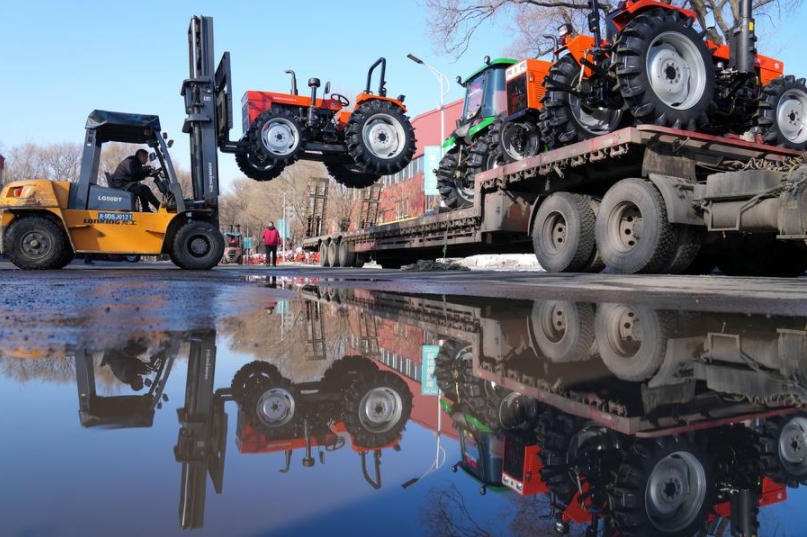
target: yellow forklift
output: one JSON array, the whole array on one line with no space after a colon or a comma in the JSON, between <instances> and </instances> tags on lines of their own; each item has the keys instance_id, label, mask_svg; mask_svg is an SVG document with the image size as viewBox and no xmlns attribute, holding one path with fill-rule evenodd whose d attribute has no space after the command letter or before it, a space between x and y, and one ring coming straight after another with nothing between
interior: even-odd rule
<instances>
[{"instance_id":1,"label":"yellow forklift","mask_svg":"<svg viewBox=\"0 0 807 537\"><path fill-rule=\"evenodd\" d=\"M187 115L182 131L190 135L192 198L186 200L176 176L168 151L169 147L157 116L95 110L88 116L79 182L26 180L9 183L0 193L0 227L2 251L18 268L32 270L59 269L70 263L76 254L168 255L175 265L184 269L206 270L218 265L224 251L224 239L218 227L218 204L219 186L217 149L220 143L228 142L228 134L232 124L229 53L225 53L218 69L214 71L212 17L193 17L189 28L190 76L181 86ZM155 162L154 181L163 196L163 201L156 213L138 212L134 193L97 185L102 145L109 142L144 144L150 148L150 161Z\"/></svg>"}]
</instances>

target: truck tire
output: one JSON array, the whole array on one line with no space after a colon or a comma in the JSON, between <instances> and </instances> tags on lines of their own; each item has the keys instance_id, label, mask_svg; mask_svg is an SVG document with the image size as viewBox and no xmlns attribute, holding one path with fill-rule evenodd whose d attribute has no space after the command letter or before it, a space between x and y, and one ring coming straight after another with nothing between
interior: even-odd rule
<instances>
[{"instance_id":1,"label":"truck tire","mask_svg":"<svg viewBox=\"0 0 807 537\"><path fill-rule=\"evenodd\" d=\"M328 244L324 241L319 244L319 265L322 267L326 267L330 266L328 262Z\"/></svg>"},{"instance_id":2,"label":"truck tire","mask_svg":"<svg viewBox=\"0 0 807 537\"><path fill-rule=\"evenodd\" d=\"M404 380L398 374L388 371L369 371L357 376L346 390L343 401L343 417L346 431L352 436L354 446L369 449L379 448L393 441L400 435L411 415L413 394Z\"/></svg>"},{"instance_id":3,"label":"truck tire","mask_svg":"<svg viewBox=\"0 0 807 537\"><path fill-rule=\"evenodd\" d=\"M459 209L473 206L473 186L469 191L466 181L467 167L463 164L460 169L460 161L468 158L467 152L464 146L457 145L446 152L442 159L436 172L437 180L437 187L442 200L449 209Z\"/></svg>"},{"instance_id":4,"label":"truck tire","mask_svg":"<svg viewBox=\"0 0 807 537\"><path fill-rule=\"evenodd\" d=\"M345 134L349 153L355 162L367 172L381 175L394 174L406 168L415 153L416 143L414 130L409 120L400 106L388 101L374 99L358 105L348 120Z\"/></svg>"},{"instance_id":5,"label":"truck tire","mask_svg":"<svg viewBox=\"0 0 807 537\"><path fill-rule=\"evenodd\" d=\"M807 89L804 78L797 79L792 75L787 75L770 81L763 89L758 101L757 124L761 127L764 143L804 151L807 147Z\"/></svg>"},{"instance_id":6,"label":"truck tire","mask_svg":"<svg viewBox=\"0 0 807 537\"><path fill-rule=\"evenodd\" d=\"M327 261L327 267L338 267L343 266L339 263L338 252L340 244L333 240L328 244Z\"/></svg>"},{"instance_id":7,"label":"truck tire","mask_svg":"<svg viewBox=\"0 0 807 537\"><path fill-rule=\"evenodd\" d=\"M547 272L577 272L584 268L594 253L595 245L595 214L590 204L582 195L563 192L559 192L551 195L542 202L537 212L532 233L534 252L539 263Z\"/></svg>"},{"instance_id":8,"label":"truck tire","mask_svg":"<svg viewBox=\"0 0 807 537\"><path fill-rule=\"evenodd\" d=\"M349 241L344 240L339 243L337 256L338 258L338 266L343 267L354 267L356 262L356 253L351 251Z\"/></svg>"},{"instance_id":9,"label":"truck tire","mask_svg":"<svg viewBox=\"0 0 807 537\"><path fill-rule=\"evenodd\" d=\"M302 152L305 140L303 127L298 118L292 112L279 108L274 108L261 113L247 132L247 136L250 142L249 152L253 154L262 162L271 161L285 165L291 164L298 160Z\"/></svg>"},{"instance_id":10,"label":"truck tire","mask_svg":"<svg viewBox=\"0 0 807 537\"><path fill-rule=\"evenodd\" d=\"M617 473L613 488L609 494L615 522L622 535L631 536L657 535L662 536L680 536L697 534L705 525L707 517L715 499L715 489L711 462L702 447L687 439L677 436L638 440L628 451Z\"/></svg>"},{"instance_id":11,"label":"truck tire","mask_svg":"<svg viewBox=\"0 0 807 537\"><path fill-rule=\"evenodd\" d=\"M50 219L39 216L25 216L17 219L9 225L4 238L5 242L3 250L8 256L10 261L20 269L29 270L46 270L62 268L68 264L67 260L72 249L65 233L59 225Z\"/></svg>"},{"instance_id":12,"label":"truck tire","mask_svg":"<svg viewBox=\"0 0 807 537\"><path fill-rule=\"evenodd\" d=\"M207 270L216 266L220 261L224 253L225 245L222 235L215 226L208 222L198 221L190 221L183 225L176 233L172 242L172 247L170 255L171 261L180 268L190 270Z\"/></svg>"},{"instance_id":13,"label":"truck tire","mask_svg":"<svg viewBox=\"0 0 807 537\"><path fill-rule=\"evenodd\" d=\"M665 357L669 333L668 319L664 314L648 307L622 304L600 304L597 308L594 323L594 334L601 359L610 372L620 380L632 382L643 382L652 378L661 367Z\"/></svg>"},{"instance_id":14,"label":"truck tire","mask_svg":"<svg viewBox=\"0 0 807 537\"><path fill-rule=\"evenodd\" d=\"M677 238L673 225L668 221L665 203L659 191L648 181L630 178L622 180L611 187L603 198L597 217L595 227L596 246L605 264L617 272L628 274L657 272L670 264L675 252Z\"/></svg>"},{"instance_id":15,"label":"truck tire","mask_svg":"<svg viewBox=\"0 0 807 537\"><path fill-rule=\"evenodd\" d=\"M268 181L278 177L283 171L286 165L272 159L267 159L263 161L254 156L253 152L239 152L234 154L236 162L239 168L247 177L256 181Z\"/></svg>"},{"instance_id":16,"label":"truck tire","mask_svg":"<svg viewBox=\"0 0 807 537\"><path fill-rule=\"evenodd\" d=\"M673 224L674 232L677 236L673 255L667 265L659 271L663 273L674 274L681 274L686 273L698 257L706 235L706 227L701 225Z\"/></svg>"},{"instance_id":17,"label":"truck tire","mask_svg":"<svg viewBox=\"0 0 807 537\"><path fill-rule=\"evenodd\" d=\"M601 108L591 113L585 111L579 98L560 88L577 86L581 71L581 67L573 57L567 54L559 59L551 68L545 84L546 92L542 99L543 109L540 116L541 138L550 148L566 145L591 138L614 131L619 127L622 121L622 113L620 109ZM584 81L582 85L586 86L588 82Z\"/></svg>"},{"instance_id":18,"label":"truck tire","mask_svg":"<svg viewBox=\"0 0 807 537\"><path fill-rule=\"evenodd\" d=\"M594 334L594 309L592 304L561 301L542 300L534 302L531 317L531 324L533 339L540 354L551 362L560 363L589 360L595 339Z\"/></svg>"},{"instance_id":19,"label":"truck tire","mask_svg":"<svg viewBox=\"0 0 807 537\"><path fill-rule=\"evenodd\" d=\"M693 20L674 9L655 8L640 14L620 33L613 58L620 92L637 122L690 130L695 130L707 121L707 113L714 99L714 67L711 55L704 41L692 27Z\"/></svg>"},{"instance_id":20,"label":"truck tire","mask_svg":"<svg viewBox=\"0 0 807 537\"><path fill-rule=\"evenodd\" d=\"M364 188L372 185L376 183L380 177L380 175L365 172L360 166L353 164L352 165L341 163L326 163L325 166L331 176L337 183L349 188Z\"/></svg>"}]
</instances>

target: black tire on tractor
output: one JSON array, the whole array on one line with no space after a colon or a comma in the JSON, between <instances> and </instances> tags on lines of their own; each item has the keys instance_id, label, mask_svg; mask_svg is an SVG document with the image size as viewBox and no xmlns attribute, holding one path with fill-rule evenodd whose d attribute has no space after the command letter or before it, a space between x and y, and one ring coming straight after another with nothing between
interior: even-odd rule
<instances>
[{"instance_id":1,"label":"black tire on tractor","mask_svg":"<svg viewBox=\"0 0 807 537\"><path fill-rule=\"evenodd\" d=\"M706 520L715 499L715 488L711 461L702 447L685 438L676 435L658 438L638 440L628 451L617 473L613 488L609 493L609 502L612 508L614 520L622 535L631 536L658 535L663 536L691 536L705 528Z\"/></svg>"},{"instance_id":2,"label":"black tire on tractor","mask_svg":"<svg viewBox=\"0 0 807 537\"><path fill-rule=\"evenodd\" d=\"M661 268L659 272L671 274L682 274L687 272L698 257L706 235L706 227L701 225L673 224L674 231L677 236L673 255L668 264Z\"/></svg>"},{"instance_id":3,"label":"black tire on tractor","mask_svg":"<svg viewBox=\"0 0 807 537\"><path fill-rule=\"evenodd\" d=\"M587 200L582 195L563 192L559 192L551 195L542 202L537 212L532 232L533 248L539 264L548 272L576 272L582 270L593 256L595 247L595 214Z\"/></svg>"},{"instance_id":4,"label":"black tire on tractor","mask_svg":"<svg viewBox=\"0 0 807 537\"><path fill-rule=\"evenodd\" d=\"M380 174L367 173L362 167L355 164L333 163L326 163L325 165L328 172L334 179L338 183L348 188L364 188L375 184L381 176Z\"/></svg>"},{"instance_id":5,"label":"black tire on tractor","mask_svg":"<svg viewBox=\"0 0 807 537\"><path fill-rule=\"evenodd\" d=\"M376 99L372 99L357 106L348 121L345 135L349 153L353 160L367 172L382 175L394 174L406 168L415 153L416 143L414 129L401 107L391 102Z\"/></svg>"},{"instance_id":6,"label":"black tire on tractor","mask_svg":"<svg viewBox=\"0 0 807 537\"><path fill-rule=\"evenodd\" d=\"M191 270L207 270L216 266L220 261L224 253L225 245L223 236L212 223L201 221L190 221L180 227L173 238L170 256L172 262L180 268Z\"/></svg>"},{"instance_id":7,"label":"black tire on tractor","mask_svg":"<svg viewBox=\"0 0 807 537\"><path fill-rule=\"evenodd\" d=\"M758 101L758 108L756 122L761 127L764 143L804 151L807 147L807 88L804 78L797 79L790 74L773 80L764 87Z\"/></svg>"},{"instance_id":8,"label":"black tire on tractor","mask_svg":"<svg viewBox=\"0 0 807 537\"><path fill-rule=\"evenodd\" d=\"M328 244L324 241L319 244L319 265L322 267L329 267L328 260Z\"/></svg>"},{"instance_id":9,"label":"black tire on tractor","mask_svg":"<svg viewBox=\"0 0 807 537\"><path fill-rule=\"evenodd\" d=\"M533 339L540 354L550 361L556 363L576 362L590 359L595 338L594 331L594 308L592 304L563 301L540 300L533 303L531 318L531 324Z\"/></svg>"},{"instance_id":10,"label":"black tire on tractor","mask_svg":"<svg viewBox=\"0 0 807 537\"><path fill-rule=\"evenodd\" d=\"M756 440L763 474L775 482L791 488L796 488L802 485L807 486L807 415L802 413L769 418L763 422Z\"/></svg>"},{"instance_id":11,"label":"black tire on tractor","mask_svg":"<svg viewBox=\"0 0 807 537\"><path fill-rule=\"evenodd\" d=\"M378 367L374 360L360 355L347 355L333 362L323 375L321 382L330 389L337 389L342 392L347 389L357 375L366 373L367 372L378 371Z\"/></svg>"},{"instance_id":12,"label":"black tire on tractor","mask_svg":"<svg viewBox=\"0 0 807 537\"><path fill-rule=\"evenodd\" d=\"M63 268L69 255L67 250L72 251L67 235L61 227L51 219L39 216L25 216L15 220L9 225L5 234L4 252L8 255L10 261L20 269L31 270L46 270Z\"/></svg>"},{"instance_id":13,"label":"black tire on tractor","mask_svg":"<svg viewBox=\"0 0 807 537\"><path fill-rule=\"evenodd\" d=\"M597 217L595 227L596 246L605 265L620 273L656 273L670 265L675 254L677 237L673 225L668 221L665 203L660 193L652 183L639 179L623 179L611 187L603 198Z\"/></svg>"},{"instance_id":14,"label":"black tire on tractor","mask_svg":"<svg viewBox=\"0 0 807 537\"><path fill-rule=\"evenodd\" d=\"M504 163L522 160L536 155L542 150L542 145L540 129L537 122L533 117L527 116L517 120L505 122L501 126L499 136L499 141Z\"/></svg>"},{"instance_id":15,"label":"black tire on tractor","mask_svg":"<svg viewBox=\"0 0 807 537\"><path fill-rule=\"evenodd\" d=\"M467 169L466 164L468 156L467 148L463 145L456 145L445 153L436 172L437 180L437 188L442 200L449 209L459 209L472 206L473 192L473 188L468 192L466 177Z\"/></svg>"},{"instance_id":16,"label":"black tire on tractor","mask_svg":"<svg viewBox=\"0 0 807 537\"><path fill-rule=\"evenodd\" d=\"M468 382L473 379L472 368L472 348L468 343L448 338L440 347L435 360L435 378L440 389L444 396L455 403L459 402L459 395L458 386Z\"/></svg>"},{"instance_id":17,"label":"black tire on tractor","mask_svg":"<svg viewBox=\"0 0 807 537\"><path fill-rule=\"evenodd\" d=\"M570 55L564 55L552 66L545 84L546 92L542 99L543 109L540 115L541 140L551 148L557 147L592 138L616 130L622 123L622 109L601 108L596 110L586 111L582 105L580 98L560 88L577 86L581 71L580 64ZM588 81L583 82L583 92L587 91Z\"/></svg>"},{"instance_id":18,"label":"black tire on tractor","mask_svg":"<svg viewBox=\"0 0 807 537\"><path fill-rule=\"evenodd\" d=\"M274 108L260 114L249 129L246 136L249 140L249 152L253 154L262 162L270 161L285 165L290 165L299 159L305 142L305 132L299 118L291 112L281 108Z\"/></svg>"},{"instance_id":19,"label":"black tire on tractor","mask_svg":"<svg viewBox=\"0 0 807 537\"><path fill-rule=\"evenodd\" d=\"M707 114L714 98L714 67L713 60L705 42L692 27L693 21L678 10L661 8L655 8L640 14L623 29L616 45L614 60L620 92L637 123L652 124L680 129L695 130L707 121Z\"/></svg>"},{"instance_id":20,"label":"black tire on tractor","mask_svg":"<svg viewBox=\"0 0 807 537\"><path fill-rule=\"evenodd\" d=\"M339 262L338 253L339 243L333 240L328 244L327 261L327 267L338 267L342 266Z\"/></svg>"},{"instance_id":21,"label":"black tire on tractor","mask_svg":"<svg viewBox=\"0 0 807 537\"><path fill-rule=\"evenodd\" d=\"M234 398L238 403L242 400L247 386L251 379L258 378L265 378L268 382L282 376L278 368L274 365L268 362L262 361L253 361L242 366L233 377L231 384L231 389Z\"/></svg>"},{"instance_id":22,"label":"black tire on tractor","mask_svg":"<svg viewBox=\"0 0 807 537\"><path fill-rule=\"evenodd\" d=\"M610 372L620 380L631 382L642 382L650 379L659 371L665 358L670 329L669 320L664 313L646 306L607 303L598 305L594 321L594 333L600 357Z\"/></svg>"},{"instance_id":23,"label":"black tire on tractor","mask_svg":"<svg viewBox=\"0 0 807 537\"><path fill-rule=\"evenodd\" d=\"M562 504L568 505L578 490L577 483L573 477L567 456L571 439L582 424L583 420L550 407L540 414L535 431L536 443L540 448L539 455L542 465L540 472L541 479Z\"/></svg>"},{"instance_id":24,"label":"black tire on tractor","mask_svg":"<svg viewBox=\"0 0 807 537\"><path fill-rule=\"evenodd\" d=\"M470 181L476 174L501 166L505 163L505 156L502 150L500 130L501 128L501 121L495 120L483 134L478 135L471 148L470 146L467 163L467 177ZM470 189L471 196L470 201L473 202L473 188Z\"/></svg>"},{"instance_id":25,"label":"black tire on tractor","mask_svg":"<svg viewBox=\"0 0 807 537\"><path fill-rule=\"evenodd\" d=\"M247 177L256 181L269 181L281 175L286 165L272 159L260 160L251 152L239 152L234 154L236 162L239 168Z\"/></svg>"},{"instance_id":26,"label":"black tire on tractor","mask_svg":"<svg viewBox=\"0 0 807 537\"><path fill-rule=\"evenodd\" d=\"M401 376L389 371L373 371L358 374L345 392L343 402L343 417L346 430L352 436L354 446L369 449L377 448L390 443L400 435L411 415L413 394Z\"/></svg>"},{"instance_id":27,"label":"black tire on tractor","mask_svg":"<svg viewBox=\"0 0 807 537\"><path fill-rule=\"evenodd\" d=\"M337 255L338 261L338 266L343 267L354 267L356 263L356 253L351 251L349 242L343 239L339 244Z\"/></svg>"},{"instance_id":28,"label":"black tire on tractor","mask_svg":"<svg viewBox=\"0 0 807 537\"><path fill-rule=\"evenodd\" d=\"M245 381L242 403L242 408L249 423L258 431L264 434L268 440L287 438L297 438L302 436L304 426L297 410L297 393L291 381L279 374L256 375L249 378Z\"/></svg>"}]
</instances>

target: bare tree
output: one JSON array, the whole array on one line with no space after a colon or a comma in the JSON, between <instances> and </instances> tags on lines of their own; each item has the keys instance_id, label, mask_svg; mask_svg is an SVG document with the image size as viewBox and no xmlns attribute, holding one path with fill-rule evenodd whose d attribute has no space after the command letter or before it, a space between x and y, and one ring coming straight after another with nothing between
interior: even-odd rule
<instances>
[{"instance_id":1,"label":"bare tree","mask_svg":"<svg viewBox=\"0 0 807 537\"><path fill-rule=\"evenodd\" d=\"M494 0L486 2L479 0L426 0L433 24L429 33L434 45L457 58L466 51L475 31L483 25L504 21L512 26L514 40L509 51L520 56L535 56L545 44L536 37L566 22L576 23L576 27L582 28L582 21L589 8L587 0ZM740 0L661 0L667 3L694 11L701 28L708 28L712 20L716 27L707 33L708 39L721 44L728 38L738 16ZM802 6L802 0L753 0L753 7L756 18L763 15L776 19L784 18ZM600 0L600 5L605 12L614 9L617 3L612 0Z\"/></svg>"},{"instance_id":2,"label":"bare tree","mask_svg":"<svg viewBox=\"0 0 807 537\"><path fill-rule=\"evenodd\" d=\"M11 148L8 154L4 176L4 182L32 179L45 179L75 182L79 180L81 153L81 145L65 143L42 146L32 143L27 143L22 145Z\"/></svg>"}]
</instances>

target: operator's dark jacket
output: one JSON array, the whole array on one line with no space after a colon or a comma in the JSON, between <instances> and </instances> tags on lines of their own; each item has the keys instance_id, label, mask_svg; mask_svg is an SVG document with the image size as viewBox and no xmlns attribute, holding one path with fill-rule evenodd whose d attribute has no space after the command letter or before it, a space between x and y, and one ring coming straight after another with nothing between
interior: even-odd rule
<instances>
[{"instance_id":1,"label":"operator's dark jacket","mask_svg":"<svg viewBox=\"0 0 807 537\"><path fill-rule=\"evenodd\" d=\"M113 188L127 190L134 185L148 177L149 171L140 162L135 154L124 159L117 167L114 173L111 177L109 186Z\"/></svg>"}]
</instances>

